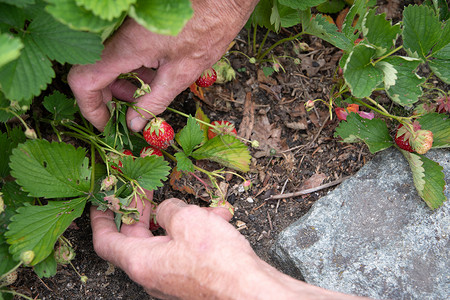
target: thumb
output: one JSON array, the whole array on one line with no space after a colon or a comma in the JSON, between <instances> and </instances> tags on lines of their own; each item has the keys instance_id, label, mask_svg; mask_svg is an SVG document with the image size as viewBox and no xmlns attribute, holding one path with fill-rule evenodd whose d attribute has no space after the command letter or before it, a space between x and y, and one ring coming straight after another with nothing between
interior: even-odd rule
<instances>
[{"instance_id":1,"label":"thumb","mask_svg":"<svg viewBox=\"0 0 450 300\"><path fill-rule=\"evenodd\" d=\"M149 111L156 115L162 113L175 97L192 84L196 78L196 71L185 71L191 68L175 63L164 65L159 67L155 76L150 84L151 92L139 98L136 104L139 110L129 109L127 113L127 121L130 129L136 132L141 131L151 117L151 115L145 111Z\"/></svg>"}]
</instances>

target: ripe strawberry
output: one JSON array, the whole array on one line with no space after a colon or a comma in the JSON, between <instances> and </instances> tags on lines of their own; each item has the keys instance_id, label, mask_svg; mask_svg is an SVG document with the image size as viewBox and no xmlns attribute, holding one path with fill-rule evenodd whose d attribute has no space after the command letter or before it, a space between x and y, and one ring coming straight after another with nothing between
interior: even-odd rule
<instances>
[{"instance_id":1,"label":"ripe strawberry","mask_svg":"<svg viewBox=\"0 0 450 300\"><path fill-rule=\"evenodd\" d=\"M144 138L150 145L155 147L159 149L166 149L170 146L173 141L174 137L174 131L172 127L162 118L156 117L149 122L144 129L143 134Z\"/></svg>"},{"instance_id":2,"label":"ripe strawberry","mask_svg":"<svg viewBox=\"0 0 450 300\"><path fill-rule=\"evenodd\" d=\"M217 128L209 127L208 132L208 138L211 139L218 135L219 134L225 134L232 135L236 136L237 134L234 124L230 123L231 122L224 120L220 120L222 121L215 121L211 122L211 125L217 126L215 127Z\"/></svg>"},{"instance_id":3,"label":"ripe strawberry","mask_svg":"<svg viewBox=\"0 0 450 300\"><path fill-rule=\"evenodd\" d=\"M143 157L154 155L159 156L163 156L162 152L158 149L154 147L150 146L147 146L142 149L140 153L140 157L145 158Z\"/></svg>"},{"instance_id":4,"label":"ripe strawberry","mask_svg":"<svg viewBox=\"0 0 450 300\"><path fill-rule=\"evenodd\" d=\"M397 129L394 140L395 140L396 144L402 149L409 152L413 152L413 150L409 142L410 135L411 135L409 131L404 128L403 129L403 124L400 124Z\"/></svg>"},{"instance_id":5,"label":"ripe strawberry","mask_svg":"<svg viewBox=\"0 0 450 300\"><path fill-rule=\"evenodd\" d=\"M208 68L208 69L204 71L201 75L196 81L195 83L199 86L202 87L208 87L210 86L216 81L217 77L216 71L212 68Z\"/></svg>"},{"instance_id":6,"label":"ripe strawberry","mask_svg":"<svg viewBox=\"0 0 450 300\"><path fill-rule=\"evenodd\" d=\"M155 218L151 218L150 220L149 227L150 231L155 231L160 228L160 225L157 223Z\"/></svg>"}]
</instances>

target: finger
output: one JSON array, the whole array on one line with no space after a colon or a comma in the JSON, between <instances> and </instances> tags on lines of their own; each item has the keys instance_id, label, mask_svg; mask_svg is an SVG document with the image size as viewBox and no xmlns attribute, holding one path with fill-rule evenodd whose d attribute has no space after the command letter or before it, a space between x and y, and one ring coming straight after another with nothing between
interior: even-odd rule
<instances>
[{"instance_id":1,"label":"finger","mask_svg":"<svg viewBox=\"0 0 450 300\"><path fill-rule=\"evenodd\" d=\"M87 65L79 66L79 65L71 68L71 69L68 75L68 82L76 99L81 112L86 119L94 125L98 129L102 131L109 118L109 111L105 103L111 100L111 95L109 91L105 89L117 76L115 74L105 73L101 73L97 70L95 65Z\"/></svg>"},{"instance_id":2,"label":"finger","mask_svg":"<svg viewBox=\"0 0 450 300\"><path fill-rule=\"evenodd\" d=\"M153 235L149 229L149 225L152 208L152 204L148 200L137 197L133 201L133 203L139 212L140 216L139 221L131 225L123 224L121 228L121 231L124 235L132 237L141 237L143 238L148 237L152 237ZM153 191L146 190L145 193L148 199L151 200L153 199Z\"/></svg>"},{"instance_id":3,"label":"finger","mask_svg":"<svg viewBox=\"0 0 450 300\"><path fill-rule=\"evenodd\" d=\"M138 86L137 86L128 80L123 79L119 79L114 81L110 86L111 92L114 97L125 101L131 102L135 102L137 98L134 98L134 94ZM133 73L137 73L137 76L146 83L149 85L155 76L155 70L143 67L133 71Z\"/></svg>"},{"instance_id":4,"label":"finger","mask_svg":"<svg viewBox=\"0 0 450 300\"><path fill-rule=\"evenodd\" d=\"M233 215L230 211L229 209L222 207L206 207L205 209L219 216L228 222L232 219Z\"/></svg>"},{"instance_id":5,"label":"finger","mask_svg":"<svg viewBox=\"0 0 450 300\"><path fill-rule=\"evenodd\" d=\"M156 212L156 219L159 225L163 228L167 230L170 222L174 217L174 215L182 209L186 208L189 205L180 199L172 198L164 201L158 205Z\"/></svg>"},{"instance_id":6,"label":"finger","mask_svg":"<svg viewBox=\"0 0 450 300\"><path fill-rule=\"evenodd\" d=\"M144 111L147 110L156 115L162 113L175 97L188 87L195 79L190 72L185 70L189 66L182 66L176 62L171 62L173 63L161 66L157 71L153 80L150 84L151 89L151 93L138 98L136 106L142 108L139 112L132 109L129 109L127 113L127 120L130 129L136 132L141 131L148 121L151 115Z\"/></svg>"}]
</instances>

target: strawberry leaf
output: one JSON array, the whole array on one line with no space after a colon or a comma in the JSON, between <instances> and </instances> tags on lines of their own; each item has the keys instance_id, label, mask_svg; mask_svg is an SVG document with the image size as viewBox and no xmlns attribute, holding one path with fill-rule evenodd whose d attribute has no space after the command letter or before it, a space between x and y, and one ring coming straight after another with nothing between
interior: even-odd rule
<instances>
[{"instance_id":1,"label":"strawberry leaf","mask_svg":"<svg viewBox=\"0 0 450 300\"><path fill-rule=\"evenodd\" d=\"M402 150L400 150L409 163L412 172L414 184L420 196L432 210L441 206L447 199L444 193L445 183L443 169L439 164L422 155Z\"/></svg>"},{"instance_id":2,"label":"strawberry leaf","mask_svg":"<svg viewBox=\"0 0 450 300\"><path fill-rule=\"evenodd\" d=\"M51 95L45 97L43 103L44 107L51 113L53 114L53 120L62 120L66 119L73 120L74 118L74 114L79 111L78 107L73 99L69 99L63 94L58 91L54 91Z\"/></svg>"},{"instance_id":3,"label":"strawberry leaf","mask_svg":"<svg viewBox=\"0 0 450 300\"><path fill-rule=\"evenodd\" d=\"M201 129L198 123L193 117L189 115L186 126L181 130L179 136L178 134L176 138L178 143L181 145L186 156L190 155L196 146L197 146L203 141L204 137L204 133Z\"/></svg>"},{"instance_id":4,"label":"strawberry leaf","mask_svg":"<svg viewBox=\"0 0 450 300\"><path fill-rule=\"evenodd\" d=\"M193 14L190 0L171 0L173 1L159 0L148 1L142 0L137 0L135 4L130 7L129 14L136 22L151 31L159 34L170 35L174 36L178 34Z\"/></svg>"},{"instance_id":5,"label":"strawberry leaf","mask_svg":"<svg viewBox=\"0 0 450 300\"><path fill-rule=\"evenodd\" d=\"M362 29L364 37L373 45L377 48L377 56L380 56L385 53L393 47L398 34L400 34L401 30L399 24L392 26L390 21L385 19L385 13L381 14L375 15L376 9L371 9L365 16L362 25Z\"/></svg>"},{"instance_id":6,"label":"strawberry leaf","mask_svg":"<svg viewBox=\"0 0 450 300\"><path fill-rule=\"evenodd\" d=\"M57 265L56 260L54 255L54 251L52 251L50 255L47 256L44 260L37 264L33 267L34 272L41 278L45 277L46 278L52 277L56 275L57 269Z\"/></svg>"},{"instance_id":7,"label":"strawberry leaf","mask_svg":"<svg viewBox=\"0 0 450 300\"><path fill-rule=\"evenodd\" d=\"M344 77L351 90L352 94L356 97L361 98L370 96L372 92L383 80L383 72L381 68L372 64L372 58L374 58L377 50L371 46L362 44L358 44L350 53L343 70L344 72Z\"/></svg>"},{"instance_id":8,"label":"strawberry leaf","mask_svg":"<svg viewBox=\"0 0 450 300\"><path fill-rule=\"evenodd\" d=\"M353 4L350 8L345 18L342 28L342 32L346 37L351 38L353 42L359 36L359 32L361 29L361 25L363 20L363 16L366 14L367 8L369 4L367 0L355 0Z\"/></svg>"},{"instance_id":9,"label":"strawberry leaf","mask_svg":"<svg viewBox=\"0 0 450 300\"><path fill-rule=\"evenodd\" d=\"M434 44L438 43L441 33L441 24L439 21L438 17L430 7L424 6L410 5L405 7L403 13L403 24L404 26L402 35L403 39L403 45L408 54L413 57L421 58L425 61L426 57L429 53Z\"/></svg>"},{"instance_id":10,"label":"strawberry leaf","mask_svg":"<svg viewBox=\"0 0 450 300\"><path fill-rule=\"evenodd\" d=\"M434 55L433 59L429 61L429 63L430 67L435 74L443 81L448 84L450 84L450 43L444 47L434 54Z\"/></svg>"},{"instance_id":11,"label":"strawberry leaf","mask_svg":"<svg viewBox=\"0 0 450 300\"><path fill-rule=\"evenodd\" d=\"M3 212L0 215L0 224L2 224L0 227L0 274L4 274L18 263L14 260L8 250L9 246L6 242L4 235L10 222L11 217L15 215L18 208L23 206L28 203L31 203L34 199L27 196L14 181L9 181L5 183L0 191L1 192L5 207Z\"/></svg>"},{"instance_id":12,"label":"strawberry leaf","mask_svg":"<svg viewBox=\"0 0 450 300\"><path fill-rule=\"evenodd\" d=\"M199 160L204 159L217 162L227 167L240 171L245 172L249 171L249 166L251 157L246 145L234 136L228 135L221 135L209 140L202 146L193 152L191 156L195 159Z\"/></svg>"},{"instance_id":13,"label":"strawberry leaf","mask_svg":"<svg viewBox=\"0 0 450 300\"><path fill-rule=\"evenodd\" d=\"M434 113L424 114L421 118L420 116L419 122L421 126L421 129L430 130L433 134L433 144L432 148L439 148L450 147L450 119L447 114Z\"/></svg>"},{"instance_id":14,"label":"strawberry leaf","mask_svg":"<svg viewBox=\"0 0 450 300\"><path fill-rule=\"evenodd\" d=\"M25 206L18 209L17 214L12 217L5 236L10 247L9 250L15 260L20 260L20 254L25 251L32 250L36 254L30 265L35 265L45 259L53 250L54 245L58 238L67 228L73 220L81 216L87 199L83 197L67 201L49 201L47 205L43 206Z\"/></svg>"},{"instance_id":15,"label":"strawberry leaf","mask_svg":"<svg viewBox=\"0 0 450 300\"><path fill-rule=\"evenodd\" d=\"M177 160L177 169L181 171L192 172L194 171L194 166L192 162L184 152L178 152L174 154Z\"/></svg>"},{"instance_id":16,"label":"strawberry leaf","mask_svg":"<svg viewBox=\"0 0 450 300\"><path fill-rule=\"evenodd\" d=\"M357 113L352 112L347 115L346 121L341 121L334 135L336 137L341 137L343 141L348 143L365 142L372 154L387 148L393 145L393 142L386 124L385 122L379 119L374 119L370 120L361 118Z\"/></svg>"},{"instance_id":17,"label":"strawberry leaf","mask_svg":"<svg viewBox=\"0 0 450 300\"><path fill-rule=\"evenodd\" d=\"M279 3L292 8L295 9L304 10L318 5L328 0L304 0L300 1L296 0L278 0Z\"/></svg>"},{"instance_id":18,"label":"strawberry leaf","mask_svg":"<svg viewBox=\"0 0 450 300\"><path fill-rule=\"evenodd\" d=\"M127 11L132 3L133 5L137 0L121 0L117 1L101 0L94 1L90 0L74 0L78 6L82 6L93 13L94 15L98 16L103 19L110 20L114 18L119 17L122 13Z\"/></svg>"},{"instance_id":19,"label":"strawberry leaf","mask_svg":"<svg viewBox=\"0 0 450 300\"><path fill-rule=\"evenodd\" d=\"M19 38L14 38L7 34L0 34L0 67L11 61L12 61L19 57L21 49L23 48L23 44Z\"/></svg>"},{"instance_id":20,"label":"strawberry leaf","mask_svg":"<svg viewBox=\"0 0 450 300\"><path fill-rule=\"evenodd\" d=\"M304 31L309 34L314 35L332 44L337 47L346 51L350 50L353 46L353 41L342 33L338 32L338 28L334 24L330 24L326 19L326 18L319 14L314 17L311 16L311 12L307 10L302 12L301 13L302 26L304 27Z\"/></svg>"},{"instance_id":21,"label":"strawberry leaf","mask_svg":"<svg viewBox=\"0 0 450 300\"><path fill-rule=\"evenodd\" d=\"M75 149L73 145L62 143L50 142L43 140L30 140L20 145L12 151L10 167L12 176L16 178L18 184L22 186L24 190L28 192L30 196L37 197L53 198L62 197L73 197L82 195L88 193L90 189L90 170L88 160L86 156L85 149L81 148Z\"/></svg>"},{"instance_id":22,"label":"strawberry leaf","mask_svg":"<svg viewBox=\"0 0 450 300\"><path fill-rule=\"evenodd\" d=\"M148 190L153 190L163 185L161 181L165 181L169 174L170 168L167 162L162 157L158 157L154 155L152 155L144 158L138 157L133 160L133 158L129 156L123 157L122 162L123 166L121 168L123 174L131 179L135 180L144 188Z\"/></svg>"},{"instance_id":23,"label":"strawberry leaf","mask_svg":"<svg viewBox=\"0 0 450 300\"><path fill-rule=\"evenodd\" d=\"M115 27L117 22L121 22L122 19L109 21L101 18L95 15L90 11L76 4L75 0L46 0L49 4L45 7L46 11L52 15L55 19L62 23L66 25L70 28L75 30L95 32L100 32L109 28Z\"/></svg>"},{"instance_id":24,"label":"strawberry leaf","mask_svg":"<svg viewBox=\"0 0 450 300\"><path fill-rule=\"evenodd\" d=\"M390 74L384 73L384 78L385 88L388 95L394 102L405 107L409 107L416 102L423 92L421 86L427 79L422 78L414 72L420 63L418 59L400 56L390 56L378 64L388 64L392 67L394 72ZM391 75L394 77L391 85L386 79Z\"/></svg>"}]
</instances>

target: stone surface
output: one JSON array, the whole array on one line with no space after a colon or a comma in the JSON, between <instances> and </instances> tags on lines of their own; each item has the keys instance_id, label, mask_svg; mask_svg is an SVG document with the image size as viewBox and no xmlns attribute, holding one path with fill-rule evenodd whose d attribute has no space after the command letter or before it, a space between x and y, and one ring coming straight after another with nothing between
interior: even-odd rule
<instances>
[{"instance_id":1,"label":"stone surface","mask_svg":"<svg viewBox=\"0 0 450 300\"><path fill-rule=\"evenodd\" d=\"M286 273L312 284L332 290L380 299L450 299L450 201L446 201L440 209L430 210L418 195L414 187L408 164L399 151L393 149L383 151L351 178L342 183L338 188L316 202L308 213L281 233L272 250L272 254L280 269ZM430 151L427 156L441 164L444 168L446 185L445 194L449 199L450 191L450 151L441 149Z\"/></svg>"}]
</instances>

